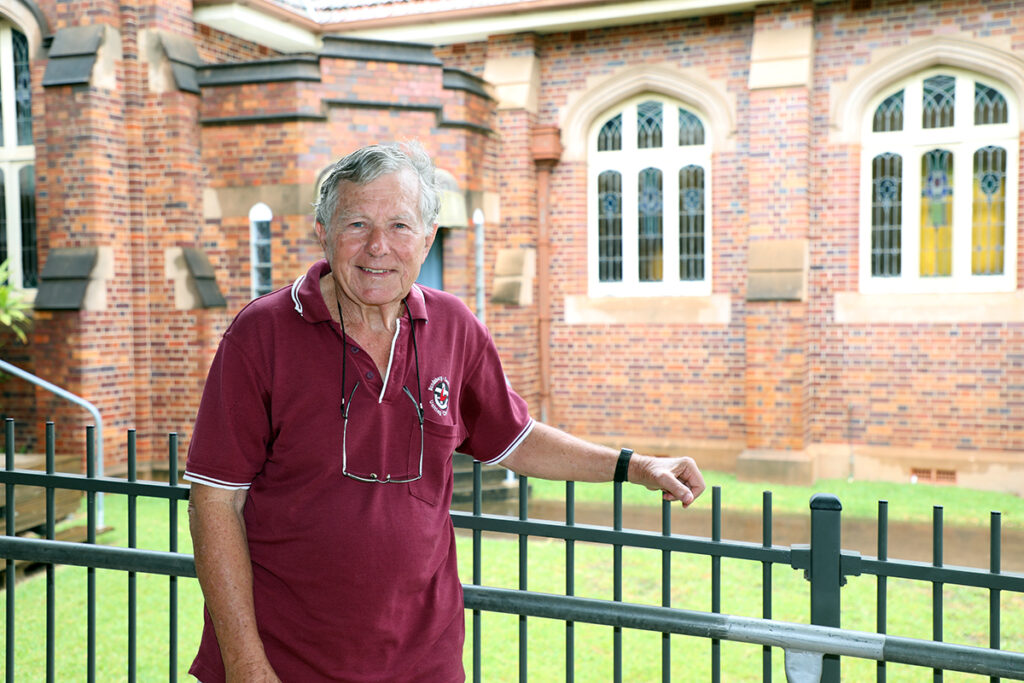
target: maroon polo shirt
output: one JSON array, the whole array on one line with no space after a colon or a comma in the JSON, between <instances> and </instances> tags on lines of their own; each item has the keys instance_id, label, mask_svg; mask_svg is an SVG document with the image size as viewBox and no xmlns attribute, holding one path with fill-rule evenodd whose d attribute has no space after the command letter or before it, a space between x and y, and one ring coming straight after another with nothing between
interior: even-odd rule
<instances>
[{"instance_id":1,"label":"maroon polo shirt","mask_svg":"<svg viewBox=\"0 0 1024 683\"><path fill-rule=\"evenodd\" d=\"M382 378L371 358L332 320L318 283L330 266L322 260L290 286L255 300L243 309L225 332L209 373L190 444L185 478L197 484L248 490L244 516L253 569L256 617L267 654L282 681L461 681L464 622L461 586L457 574L454 531L448 512L453 485L452 452L457 449L487 463L498 463L522 441L533 426L525 403L508 384L490 334L459 299L443 292L414 286L407 299L418 351L419 380L408 317L401 316L386 375ZM352 397L346 439L349 472L391 474L394 479L419 473L420 433L415 408L402 387L423 400L424 425L423 477L413 483L383 484L357 481L342 475L342 392ZM201 646L190 672L205 683L224 680L219 648L207 613ZM342 387L342 353L346 355L346 387Z\"/></svg>"}]
</instances>

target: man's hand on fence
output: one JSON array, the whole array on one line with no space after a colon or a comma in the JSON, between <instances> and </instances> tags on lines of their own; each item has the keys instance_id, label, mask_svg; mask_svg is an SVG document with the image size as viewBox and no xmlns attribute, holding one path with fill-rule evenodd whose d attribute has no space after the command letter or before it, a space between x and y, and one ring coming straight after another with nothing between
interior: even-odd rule
<instances>
[{"instance_id":1,"label":"man's hand on fence","mask_svg":"<svg viewBox=\"0 0 1024 683\"><path fill-rule=\"evenodd\" d=\"M703 477L695 461L689 457L667 458L644 456L636 454L630 459L628 477L628 481L646 486L649 489L662 491L665 500L678 500L686 508L706 489Z\"/></svg>"}]
</instances>

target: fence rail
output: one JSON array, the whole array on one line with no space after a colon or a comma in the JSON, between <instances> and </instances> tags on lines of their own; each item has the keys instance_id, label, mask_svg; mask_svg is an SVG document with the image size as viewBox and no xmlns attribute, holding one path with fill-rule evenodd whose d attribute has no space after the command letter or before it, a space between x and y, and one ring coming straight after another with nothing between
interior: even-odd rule
<instances>
[{"instance_id":1,"label":"fence rail","mask_svg":"<svg viewBox=\"0 0 1024 683\"><path fill-rule=\"evenodd\" d=\"M663 503L661 532L623 530L621 484L614 485L614 520L611 528L575 523L575 485L566 483L566 522L530 519L526 480L521 480L518 518L482 513L481 467L474 466L475 492L472 512L451 511L454 526L472 532L472 582L464 585L465 607L472 612L473 681L482 681L482 614L486 612L519 615L519 679L529 680L528 619L537 617L565 622L566 681L574 680L575 624L595 624L613 628L611 680L623 679L623 629L662 633L662 679L671 680L671 635L695 636L710 641L712 681L721 679L721 641L761 644L764 680L772 680L772 650L783 649L788 680L839 681L839 657L856 657L879 662L877 679L884 682L886 661L932 668L938 681L945 669L1024 681L1024 653L1000 650L1000 594L1005 591L1024 594L1024 575L1000 571L1000 516L992 514L989 570L943 565L941 507L933 518L933 560L931 564L887 559L887 506L879 503L879 557L865 557L839 548L840 502L832 496L818 495L811 499L811 544L784 548L772 544L771 493L765 492L763 503L763 538L761 544L721 539L721 489L712 490L712 533L710 538L672 534L669 503ZM14 423L6 421L6 467L0 471L0 481L4 486L7 535L0 537L0 556L6 560L6 681L17 681L16 602L15 563L25 561L47 565L47 680L53 680L56 649L54 571L59 564L86 567L89 591L87 680L96 680L96 569L123 571L128 577L129 681L136 677L136 575L142 573L169 577L169 679L177 679L177 578L195 578L193 556L177 552L177 506L188 497L188 487L177 484L177 436L169 435L168 448L171 475L168 484L136 480L134 431L127 434L129 473L127 479L53 472L53 424L47 423L46 471L14 469ZM943 616L942 587L948 585L977 587L989 591L989 648L942 642ZM887 579L915 579L932 585L933 640L913 639L886 634ZM762 619L721 614L722 558L762 564ZM680 609L671 605L671 559L680 554L707 556L711 562L711 613ZM623 547L659 551L662 559L662 604L658 606L623 602ZM804 571L810 583L811 625L772 620L772 567L778 565ZM529 538L558 539L565 544L566 587L564 596L527 591ZM613 599L608 601L575 596L575 549L578 542L612 547ZM847 576L875 575L877 583L877 633L839 629L842 586ZM487 532L519 539L519 590L482 586L483 533ZM53 493L58 488L85 492L89 535L87 544L54 539ZM96 545L95 497L104 492L128 497L128 548ZM136 500L141 497L167 500L170 514L167 551L136 549ZM48 514L44 539L15 536L16 488L22 486L42 487L47 491ZM86 438L88 451L94 434L89 429Z\"/></svg>"}]
</instances>

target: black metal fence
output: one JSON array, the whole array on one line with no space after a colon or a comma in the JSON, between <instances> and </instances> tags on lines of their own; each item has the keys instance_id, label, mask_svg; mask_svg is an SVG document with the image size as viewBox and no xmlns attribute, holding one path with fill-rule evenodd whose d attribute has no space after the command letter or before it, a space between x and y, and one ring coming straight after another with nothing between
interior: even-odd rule
<instances>
[{"instance_id":1,"label":"black metal fence","mask_svg":"<svg viewBox=\"0 0 1024 683\"><path fill-rule=\"evenodd\" d=\"M472 534L472 582L464 585L466 609L471 611L472 680L483 680L483 613L518 614L518 679L531 680L529 632L532 617L565 622L565 681L575 680L577 624L610 626L611 665L606 678L619 681L623 679L624 630L650 631L661 634L661 680L673 679L672 635L695 636L709 641L708 678L717 682L722 676L722 641L735 641L762 645L762 679L771 681L773 657L783 650L787 679L839 681L841 655L878 661L876 679L885 682L888 662L932 668L934 680L941 680L945 670L1024 680L1024 653L1001 650L1001 595L1005 592L1024 593L1024 575L1001 571L1000 513L991 513L989 567L985 569L944 565L942 508L934 509L932 563L888 560L886 503L879 504L877 557L866 557L839 548L841 506L835 496L819 495L812 497L810 545L785 547L773 545L771 493L763 494L761 543L722 540L721 490L713 488L711 538L672 534L669 503L663 503L661 531L623 530L622 485L614 485L614 522L611 528L575 523L575 484L566 483L565 522L530 519L526 480L520 480L519 517L483 514L480 465L474 466L475 492L472 512L451 511L454 525ZM0 537L0 556L6 560L5 680L18 681L17 602L16 563L28 562L45 564L46 600L45 664L47 680L56 680L56 565L85 566L87 573L87 654L84 679L97 680L96 570L124 571L128 581L126 679L136 681L138 650L137 606L139 574L165 575L168 582L168 680L178 678L178 578L195 578L192 556L178 552L178 507L188 496L188 487L178 484L176 435L168 436L169 482L163 483L136 480L134 431L127 438L128 478L97 477L94 467L93 429L86 432L87 473L59 473L54 470L53 425L47 423L45 468L39 471L15 468L15 431L12 419L5 424L5 468L1 470L7 535ZM943 642L945 586L971 586L987 591L989 598L988 648ZM888 579L905 579L927 583L932 589L932 640L887 635ZM723 558L761 564L761 618L721 614ZM660 552L662 569L660 606L623 602L623 548ZM672 605L672 559L681 555L706 557L710 564L711 612L678 609ZM777 565L803 571L810 584L810 625L773 620L773 570ZM528 591L529 539L557 539L564 544L565 594L544 594ZM612 548L612 600L576 597L576 544L597 544ZM876 632L839 629L842 589L847 576L872 575L876 578ZM518 590L483 585L482 578L485 533L518 539ZM167 551L137 549L137 502L140 497L168 501ZM56 540L54 494L63 489L80 491L85 498L87 533L84 543ZM97 512L103 493L127 497L128 547L113 547L96 544ZM16 515L19 486L45 489L47 519L38 539L17 535Z\"/></svg>"}]
</instances>

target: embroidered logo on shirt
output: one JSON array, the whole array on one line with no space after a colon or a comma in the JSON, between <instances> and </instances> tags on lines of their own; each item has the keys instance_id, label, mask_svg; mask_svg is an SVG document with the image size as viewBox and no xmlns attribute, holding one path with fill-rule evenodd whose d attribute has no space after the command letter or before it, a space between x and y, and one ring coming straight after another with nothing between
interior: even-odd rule
<instances>
[{"instance_id":1,"label":"embroidered logo on shirt","mask_svg":"<svg viewBox=\"0 0 1024 683\"><path fill-rule=\"evenodd\" d=\"M431 406L439 416L445 417L448 412L450 396L450 387L448 379L442 375L433 379L429 386L429 391L431 395L429 402Z\"/></svg>"}]
</instances>

